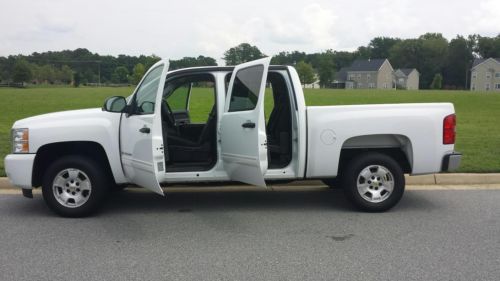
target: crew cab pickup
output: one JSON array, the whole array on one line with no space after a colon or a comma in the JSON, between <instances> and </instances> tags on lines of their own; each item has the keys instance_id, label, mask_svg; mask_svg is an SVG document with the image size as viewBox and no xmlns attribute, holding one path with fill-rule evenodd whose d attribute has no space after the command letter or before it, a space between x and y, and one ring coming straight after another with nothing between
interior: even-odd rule
<instances>
[{"instance_id":1,"label":"crew cab pickup","mask_svg":"<svg viewBox=\"0 0 500 281\"><path fill-rule=\"evenodd\" d=\"M361 210L377 212L387 210L395 205L402 197L405 185L404 173L415 175L453 170L458 167L462 155L454 151L456 119L453 104L447 103L329 106L306 106L298 74L292 66L270 66L270 58L265 58L232 67L200 67L169 71L168 59L160 61L149 69L129 98L115 96L107 99L102 108L70 111L42 115L16 121L12 129L12 153L5 158L6 173L12 183L21 188L25 197L32 197L32 188L41 187L44 200L53 211L62 216L79 217L91 214L104 204L105 195L110 189L129 184L140 186L162 195L169 185L180 183L237 181L266 188L266 182L320 179L330 186L334 185L344 189L348 199Z\"/></svg>"}]
</instances>

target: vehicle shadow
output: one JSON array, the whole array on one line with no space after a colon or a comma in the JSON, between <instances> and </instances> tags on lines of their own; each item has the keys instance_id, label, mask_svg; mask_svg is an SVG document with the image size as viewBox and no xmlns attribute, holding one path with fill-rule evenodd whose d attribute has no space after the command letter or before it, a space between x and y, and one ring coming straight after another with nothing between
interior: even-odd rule
<instances>
[{"instance_id":1,"label":"vehicle shadow","mask_svg":"<svg viewBox=\"0 0 500 281\"><path fill-rule=\"evenodd\" d=\"M162 211L189 212L198 211L202 212L221 211L242 211L246 210L267 212L271 211L310 210L318 210L323 209L327 210L350 211L351 207L344 197L340 190L302 191L281 191L277 192L267 191L217 191L167 192L165 197L146 192L126 191L111 194L109 201L103 211L107 213L120 212L157 212Z\"/></svg>"},{"instance_id":2,"label":"vehicle shadow","mask_svg":"<svg viewBox=\"0 0 500 281\"><path fill-rule=\"evenodd\" d=\"M173 193L167 192L165 197L146 192L125 191L112 195L103 211L104 213L125 212L197 212L238 211L278 212L283 211L299 211L303 212L312 211L359 212L347 201L341 189L309 190L308 191L282 190L277 192L261 191L201 191ZM428 210L435 209L436 206L423 195L418 192L407 192L401 201L393 210L403 211Z\"/></svg>"},{"instance_id":3,"label":"vehicle shadow","mask_svg":"<svg viewBox=\"0 0 500 281\"><path fill-rule=\"evenodd\" d=\"M341 189L310 190L302 191L291 190L271 191L211 191L167 192L165 197L146 191L133 188L111 193L104 206L99 214L105 216L119 214L177 212L181 213L198 212L230 212L234 211L271 212L288 212L292 211L309 212L325 211L342 213L347 212L359 212L345 198ZM412 191L406 192L400 203L390 211L396 212L427 211L439 208L430 198L421 192ZM52 216L40 195L36 195L32 202L23 202L14 206L15 210L10 210L18 216Z\"/></svg>"}]
</instances>

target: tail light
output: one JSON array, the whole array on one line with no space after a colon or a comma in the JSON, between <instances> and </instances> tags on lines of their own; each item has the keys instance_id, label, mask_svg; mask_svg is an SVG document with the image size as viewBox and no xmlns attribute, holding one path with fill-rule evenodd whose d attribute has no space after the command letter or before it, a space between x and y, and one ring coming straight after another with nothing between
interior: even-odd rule
<instances>
[{"instance_id":1,"label":"tail light","mask_svg":"<svg viewBox=\"0 0 500 281\"><path fill-rule=\"evenodd\" d=\"M456 116L457 115L453 114L445 117L443 123L443 144L453 144L455 143L456 131Z\"/></svg>"}]
</instances>

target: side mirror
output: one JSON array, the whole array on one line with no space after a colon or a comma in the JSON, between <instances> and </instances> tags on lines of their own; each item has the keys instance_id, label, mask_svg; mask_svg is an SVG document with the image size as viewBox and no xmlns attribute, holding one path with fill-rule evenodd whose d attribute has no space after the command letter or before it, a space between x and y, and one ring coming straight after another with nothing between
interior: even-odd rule
<instances>
[{"instance_id":1,"label":"side mirror","mask_svg":"<svg viewBox=\"0 0 500 281\"><path fill-rule=\"evenodd\" d=\"M119 113L125 112L124 111L127 106L127 103L125 98L121 96L112 96L114 97L109 97L105 102L102 108L103 111Z\"/></svg>"}]
</instances>

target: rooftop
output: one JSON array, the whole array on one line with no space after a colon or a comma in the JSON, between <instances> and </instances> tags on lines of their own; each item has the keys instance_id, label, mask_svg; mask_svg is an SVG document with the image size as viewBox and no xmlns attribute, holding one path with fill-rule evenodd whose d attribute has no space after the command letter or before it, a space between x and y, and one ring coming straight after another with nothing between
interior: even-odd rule
<instances>
[{"instance_id":1,"label":"rooftop","mask_svg":"<svg viewBox=\"0 0 500 281\"><path fill-rule=\"evenodd\" d=\"M473 68L487 60L491 58L478 58L474 60L472 67ZM499 63L500 63L500 58L492 58L495 60Z\"/></svg>"}]
</instances>

